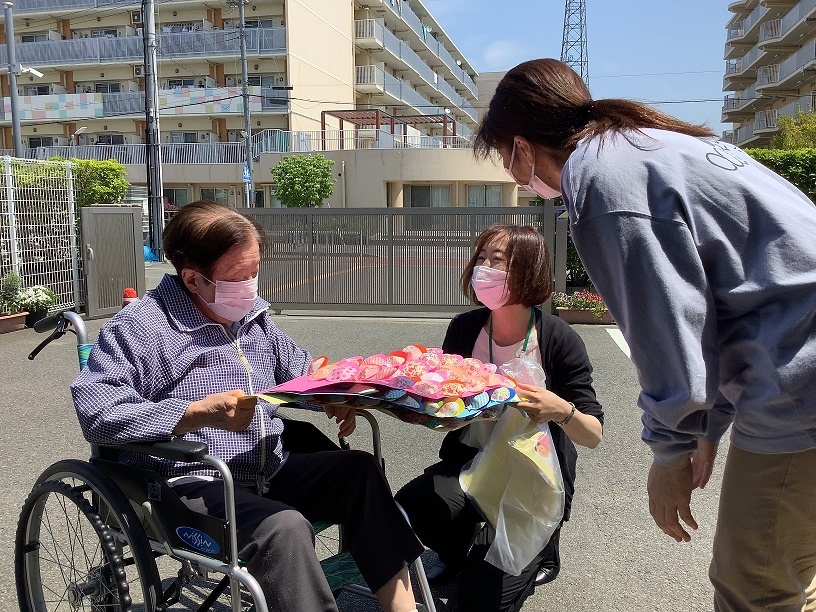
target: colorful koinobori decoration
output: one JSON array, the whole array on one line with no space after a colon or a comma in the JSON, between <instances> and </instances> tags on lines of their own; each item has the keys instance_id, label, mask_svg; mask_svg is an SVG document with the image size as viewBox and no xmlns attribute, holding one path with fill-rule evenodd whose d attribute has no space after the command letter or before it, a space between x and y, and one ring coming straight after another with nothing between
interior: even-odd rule
<instances>
[{"instance_id":1,"label":"colorful koinobori decoration","mask_svg":"<svg viewBox=\"0 0 816 612\"><path fill-rule=\"evenodd\" d=\"M388 354L348 357L331 364L327 357L318 357L312 363L307 374L261 392L258 396L275 405L296 405L304 403L344 404L359 408L376 409L408 423L419 424L435 430L445 431L461 427L476 419L498 419L507 404L520 401L515 391L516 383L513 379L498 373L495 365L471 358L445 353L439 348L426 348L420 345L411 345Z\"/></svg>"}]
</instances>

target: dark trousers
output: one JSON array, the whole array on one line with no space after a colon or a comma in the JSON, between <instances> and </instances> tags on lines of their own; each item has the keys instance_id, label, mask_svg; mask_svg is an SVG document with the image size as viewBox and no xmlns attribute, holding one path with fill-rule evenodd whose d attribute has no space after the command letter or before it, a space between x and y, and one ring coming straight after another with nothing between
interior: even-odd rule
<instances>
[{"instance_id":1,"label":"dark trousers","mask_svg":"<svg viewBox=\"0 0 816 612\"><path fill-rule=\"evenodd\" d=\"M235 487L239 557L247 563L247 569L260 583L267 598L270 610L285 612L310 612L337 611L336 604L320 567L314 548L314 534L310 523L319 521L343 525L345 541L369 587L375 592L421 554L423 548L395 504L388 486L373 456L366 452L333 450L307 453L291 452L283 466L271 480L269 492L262 497L245 487ZM224 517L222 483L215 481L179 485L173 488L186 504L197 511Z\"/></svg>"},{"instance_id":2,"label":"dark trousers","mask_svg":"<svg viewBox=\"0 0 816 612\"><path fill-rule=\"evenodd\" d=\"M560 528L556 530L547 546L518 576L509 575L484 560L491 543L493 534L489 526L482 527L483 518L461 489L458 478L462 467L458 463L442 461L427 468L424 473L405 485L395 496L408 515L414 530L424 544L436 552L440 559L454 572L460 571L458 582L458 609L469 612L515 612L520 610L525 600L533 591L533 582L540 566L547 564L557 564Z\"/></svg>"}]
</instances>

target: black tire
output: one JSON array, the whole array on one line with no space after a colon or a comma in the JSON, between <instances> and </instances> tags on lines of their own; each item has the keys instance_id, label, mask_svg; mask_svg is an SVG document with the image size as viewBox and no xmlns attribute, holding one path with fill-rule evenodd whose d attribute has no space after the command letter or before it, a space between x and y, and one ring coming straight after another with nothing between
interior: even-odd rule
<instances>
[{"instance_id":1,"label":"black tire","mask_svg":"<svg viewBox=\"0 0 816 612\"><path fill-rule=\"evenodd\" d=\"M46 481L35 486L24 504L18 527L18 535L15 545L15 570L19 604L22 612L45 612L58 609L77 610L131 612L131 600L123 562L114 539L94 509L80 493L67 484L59 481Z\"/></svg>"},{"instance_id":2,"label":"black tire","mask_svg":"<svg viewBox=\"0 0 816 612\"><path fill-rule=\"evenodd\" d=\"M162 593L161 583L153 552L142 524L130 503L112 479L88 462L76 460L65 460L54 463L41 474L37 482L59 481L69 486L76 494L80 495L89 503L106 527L113 540L124 567L133 612L155 612ZM22 605L21 591L24 587L20 579L25 575L18 570L17 582L22 612L29 612ZM24 522L21 516L17 534L18 545L24 543ZM15 566L20 565L19 554L15 554ZM37 607L30 612L42 612Z\"/></svg>"}]
</instances>

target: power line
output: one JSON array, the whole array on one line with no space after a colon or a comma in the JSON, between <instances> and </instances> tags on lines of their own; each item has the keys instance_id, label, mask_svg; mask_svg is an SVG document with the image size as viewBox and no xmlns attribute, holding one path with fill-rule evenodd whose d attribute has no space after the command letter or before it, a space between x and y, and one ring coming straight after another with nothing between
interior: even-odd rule
<instances>
[{"instance_id":1,"label":"power line","mask_svg":"<svg viewBox=\"0 0 816 612\"><path fill-rule=\"evenodd\" d=\"M649 73L628 74L610 75L592 75L592 79L609 78L637 77L646 76L656 76L675 75L694 74L717 73L723 74L723 70L704 70L702 71L689 71L671 72Z\"/></svg>"}]
</instances>

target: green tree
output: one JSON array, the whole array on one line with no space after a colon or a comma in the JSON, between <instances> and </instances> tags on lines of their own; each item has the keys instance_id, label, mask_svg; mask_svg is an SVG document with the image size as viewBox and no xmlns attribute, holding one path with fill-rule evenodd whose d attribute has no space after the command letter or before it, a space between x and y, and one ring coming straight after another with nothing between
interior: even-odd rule
<instances>
[{"instance_id":1,"label":"green tree","mask_svg":"<svg viewBox=\"0 0 816 612\"><path fill-rule=\"evenodd\" d=\"M799 149L816 147L816 112L810 111L806 113L798 109L796 117L784 116L779 117L777 122L778 132L772 142L772 148L777 149Z\"/></svg>"},{"instance_id":2,"label":"green tree","mask_svg":"<svg viewBox=\"0 0 816 612\"><path fill-rule=\"evenodd\" d=\"M102 160L71 158L75 200L77 207L81 207L96 204L121 204L124 200L131 183L125 178L127 173L124 165L114 159ZM53 157L49 160L66 161L61 157Z\"/></svg>"},{"instance_id":3,"label":"green tree","mask_svg":"<svg viewBox=\"0 0 816 612\"><path fill-rule=\"evenodd\" d=\"M283 206L303 208L312 207L319 207L326 198L330 197L333 191L334 181L331 168L335 162L318 153L306 155L294 155L285 157L270 169L277 187L277 196Z\"/></svg>"}]
</instances>

